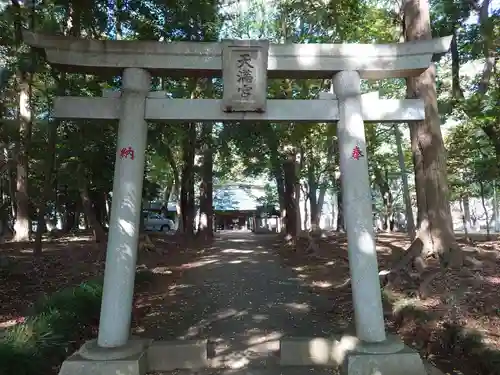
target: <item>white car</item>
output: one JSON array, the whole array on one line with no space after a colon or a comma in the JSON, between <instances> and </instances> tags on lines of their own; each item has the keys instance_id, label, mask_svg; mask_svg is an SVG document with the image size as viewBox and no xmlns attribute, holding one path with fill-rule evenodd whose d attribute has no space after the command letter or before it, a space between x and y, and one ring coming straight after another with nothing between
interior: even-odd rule
<instances>
[{"instance_id":1,"label":"white car","mask_svg":"<svg viewBox=\"0 0 500 375\"><path fill-rule=\"evenodd\" d=\"M159 214L154 212L149 212L145 211L147 212L143 212L144 218L144 226L146 231L154 231L167 232L174 229L174 223L171 219L165 218Z\"/></svg>"}]
</instances>

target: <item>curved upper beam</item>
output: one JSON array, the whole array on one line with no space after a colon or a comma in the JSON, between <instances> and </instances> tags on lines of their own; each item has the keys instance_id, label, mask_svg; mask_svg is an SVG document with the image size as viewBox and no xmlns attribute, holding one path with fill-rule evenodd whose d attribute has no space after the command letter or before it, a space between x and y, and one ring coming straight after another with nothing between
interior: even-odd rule
<instances>
[{"instance_id":1,"label":"curved upper beam","mask_svg":"<svg viewBox=\"0 0 500 375\"><path fill-rule=\"evenodd\" d=\"M45 49L48 61L52 64L69 71L85 72L93 74L120 74L124 68L132 67L149 69L153 74L176 76L220 76L222 67L222 47L220 43L198 42L173 42L137 41L92 40L61 36L46 35L23 30L24 41L31 46ZM333 73L344 70L357 70L362 78L377 79L392 77L407 77L421 74L429 65L434 55L438 55L448 51L452 37L444 37L430 40L390 44L271 44L269 48L268 78L330 78Z\"/></svg>"}]
</instances>

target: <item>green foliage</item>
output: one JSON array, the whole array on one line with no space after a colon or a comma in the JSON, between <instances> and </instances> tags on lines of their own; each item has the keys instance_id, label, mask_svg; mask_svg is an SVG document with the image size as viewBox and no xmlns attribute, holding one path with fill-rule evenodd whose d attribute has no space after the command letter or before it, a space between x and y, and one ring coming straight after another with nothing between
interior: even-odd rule
<instances>
[{"instance_id":1,"label":"green foliage","mask_svg":"<svg viewBox=\"0 0 500 375\"><path fill-rule=\"evenodd\" d=\"M472 122L459 124L452 129L446 138L446 144L448 152L448 175L452 195L456 198L467 196L479 196L480 192L480 184L490 185L497 179L498 171L496 163L495 152L488 138L481 129ZM491 191L487 191L487 196L491 195Z\"/></svg>"},{"instance_id":2,"label":"green foliage","mask_svg":"<svg viewBox=\"0 0 500 375\"><path fill-rule=\"evenodd\" d=\"M64 289L36 303L33 309L33 314L24 321L7 330L6 335L0 339L0 374L11 374L36 375L49 371L55 360L58 362L68 355L68 349L73 350L72 343L90 336L99 319L99 315L102 291L102 284L96 281L83 283L76 287Z\"/></svg>"}]
</instances>

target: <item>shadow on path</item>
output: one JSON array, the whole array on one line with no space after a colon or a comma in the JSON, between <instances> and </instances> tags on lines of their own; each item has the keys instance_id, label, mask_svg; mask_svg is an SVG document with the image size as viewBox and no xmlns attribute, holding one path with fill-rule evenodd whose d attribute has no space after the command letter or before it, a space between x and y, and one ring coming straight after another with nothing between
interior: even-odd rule
<instances>
[{"instance_id":1,"label":"shadow on path","mask_svg":"<svg viewBox=\"0 0 500 375\"><path fill-rule=\"evenodd\" d=\"M186 339L209 339L212 355L218 365L239 368L252 364L262 365L276 363L280 338L287 336L329 336L341 332L343 327L335 327L328 319L327 312L332 308L331 303L323 296L313 294L292 271L283 267L277 254L273 252L274 235L256 235L249 233L234 232L220 234L211 248L207 248L197 261L186 265L182 276L174 286L163 288L157 284L157 292L149 295L152 310L143 320L144 329L140 334L150 338L165 340Z\"/></svg>"}]
</instances>

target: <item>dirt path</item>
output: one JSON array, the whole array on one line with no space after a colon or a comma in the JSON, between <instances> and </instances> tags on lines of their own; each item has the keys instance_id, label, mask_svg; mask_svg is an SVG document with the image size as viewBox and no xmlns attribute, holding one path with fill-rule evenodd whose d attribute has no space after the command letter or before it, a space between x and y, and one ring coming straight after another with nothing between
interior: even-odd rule
<instances>
[{"instance_id":1,"label":"dirt path","mask_svg":"<svg viewBox=\"0 0 500 375\"><path fill-rule=\"evenodd\" d=\"M325 312L333 308L327 298L313 294L310 290L292 270L283 267L278 254L273 251L274 237L237 232L220 234L213 247L206 249L197 261L183 265L184 271L174 286L156 285L156 291L148 295L150 312L144 317L140 334L155 339L186 339L205 338L215 343L215 356L222 363L238 363L237 367L253 364L275 363L280 338L284 336L326 336L341 332L345 327L336 327L329 322Z\"/></svg>"}]
</instances>

